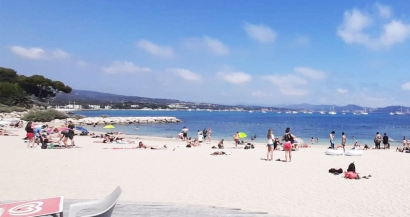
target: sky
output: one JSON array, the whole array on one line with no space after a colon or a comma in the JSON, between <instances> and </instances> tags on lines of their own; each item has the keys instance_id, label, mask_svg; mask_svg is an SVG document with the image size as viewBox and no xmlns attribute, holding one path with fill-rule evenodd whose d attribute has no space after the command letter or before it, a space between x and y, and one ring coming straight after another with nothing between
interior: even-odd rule
<instances>
[{"instance_id":1,"label":"sky","mask_svg":"<svg viewBox=\"0 0 410 217\"><path fill-rule=\"evenodd\" d=\"M250 105L277 106L303 103L339 105L355 104L367 107L382 107L390 105L410 106L410 4L402 0L379 1L279 0L230 1L210 0L203 1L179 0L116 0L59 1L47 0L26 1L16 0L10 1L0 0L0 66L14 69L19 74L30 76L36 74L61 81L75 89L95 91L134 96L173 99L194 102L204 102L231 105Z\"/></svg>"}]
</instances>

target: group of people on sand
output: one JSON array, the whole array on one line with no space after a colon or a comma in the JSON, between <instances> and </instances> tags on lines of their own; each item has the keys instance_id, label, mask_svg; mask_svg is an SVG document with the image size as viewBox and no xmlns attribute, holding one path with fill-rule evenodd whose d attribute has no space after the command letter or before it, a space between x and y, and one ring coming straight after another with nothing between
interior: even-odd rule
<instances>
[{"instance_id":1,"label":"group of people on sand","mask_svg":"<svg viewBox=\"0 0 410 217\"><path fill-rule=\"evenodd\" d=\"M74 137L75 135L74 128L75 128L74 124L70 121L67 122L67 129L61 130L58 128L49 128L48 125L34 125L32 121L28 121L25 128L26 134L27 144L27 148L32 148L40 145L41 143L41 148L45 149L48 147L48 143L59 145L62 141L65 148L75 147ZM67 144L69 138L71 141L71 146Z\"/></svg>"},{"instance_id":2,"label":"group of people on sand","mask_svg":"<svg viewBox=\"0 0 410 217\"><path fill-rule=\"evenodd\" d=\"M296 136L291 133L289 128L288 126L285 130L285 134L283 135L281 140L283 141L283 149L285 152L285 158L284 162L291 162L292 157L291 153L293 149L294 151L295 145L294 143ZM267 133L267 156L266 161L272 161L273 159L273 154L274 150L278 150L279 145L281 145L279 138L275 137L272 129L269 129ZM280 162L280 159L276 160L278 161L279 160Z\"/></svg>"},{"instance_id":3,"label":"group of people on sand","mask_svg":"<svg viewBox=\"0 0 410 217\"><path fill-rule=\"evenodd\" d=\"M363 150L376 149L390 149L390 142L389 138L385 132L383 136L378 132L377 131L374 140L374 145L372 148L370 145L366 144L362 147L360 145L356 140L354 144L352 148L353 149ZM344 132L340 133L342 134L341 139L341 144L336 146L335 145L335 131L332 131L329 135L330 146L329 149L337 149L341 148L345 153L345 149L347 142L347 138ZM383 147L381 147L381 144L383 144ZM352 138L354 139L354 135Z\"/></svg>"}]
</instances>

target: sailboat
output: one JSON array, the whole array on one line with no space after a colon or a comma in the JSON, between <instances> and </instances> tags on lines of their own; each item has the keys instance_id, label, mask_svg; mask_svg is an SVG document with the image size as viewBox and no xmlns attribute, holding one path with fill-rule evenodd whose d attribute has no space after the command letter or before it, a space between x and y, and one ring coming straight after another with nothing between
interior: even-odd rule
<instances>
[{"instance_id":1,"label":"sailboat","mask_svg":"<svg viewBox=\"0 0 410 217\"><path fill-rule=\"evenodd\" d=\"M368 111L367 113L366 108L364 108L364 110L360 113L363 115L368 115Z\"/></svg>"},{"instance_id":2,"label":"sailboat","mask_svg":"<svg viewBox=\"0 0 410 217\"><path fill-rule=\"evenodd\" d=\"M396 111L395 114L396 115L405 115L405 114L402 110L402 106L400 111Z\"/></svg>"},{"instance_id":3,"label":"sailboat","mask_svg":"<svg viewBox=\"0 0 410 217\"><path fill-rule=\"evenodd\" d=\"M391 115L395 115L395 113L393 112L388 113Z\"/></svg>"},{"instance_id":4,"label":"sailboat","mask_svg":"<svg viewBox=\"0 0 410 217\"><path fill-rule=\"evenodd\" d=\"M337 113L338 112L334 111L334 105L332 109L332 110L327 113L331 115L336 115Z\"/></svg>"}]
</instances>

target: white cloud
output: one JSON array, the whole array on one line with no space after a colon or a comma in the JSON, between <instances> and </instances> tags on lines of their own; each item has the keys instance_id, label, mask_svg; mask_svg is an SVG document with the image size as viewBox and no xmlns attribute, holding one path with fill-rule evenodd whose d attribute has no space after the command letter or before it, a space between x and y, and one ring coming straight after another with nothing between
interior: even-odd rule
<instances>
[{"instance_id":1,"label":"white cloud","mask_svg":"<svg viewBox=\"0 0 410 217\"><path fill-rule=\"evenodd\" d=\"M349 91L346 89L338 88L337 91L342 94L345 94Z\"/></svg>"},{"instance_id":2,"label":"white cloud","mask_svg":"<svg viewBox=\"0 0 410 217\"><path fill-rule=\"evenodd\" d=\"M277 34L276 32L267 26L262 24L257 25L248 23L245 23L244 28L250 38L254 39L261 43L272 43L275 41Z\"/></svg>"},{"instance_id":3,"label":"white cloud","mask_svg":"<svg viewBox=\"0 0 410 217\"><path fill-rule=\"evenodd\" d=\"M309 78L317 80L321 80L325 78L326 77L326 73L322 71L313 69L308 67L297 67L293 69L295 70L294 71L303 75Z\"/></svg>"},{"instance_id":4,"label":"white cloud","mask_svg":"<svg viewBox=\"0 0 410 217\"><path fill-rule=\"evenodd\" d=\"M392 13L391 7L377 3L375 5L378 11L379 15L381 18L385 18L386 19L391 17Z\"/></svg>"},{"instance_id":5,"label":"white cloud","mask_svg":"<svg viewBox=\"0 0 410 217\"><path fill-rule=\"evenodd\" d=\"M131 62L125 61L114 61L110 66L106 67L102 67L102 70L107 73L113 74L124 73L139 73L150 72L151 70L152 69L148 68L139 67L135 65Z\"/></svg>"},{"instance_id":6,"label":"white cloud","mask_svg":"<svg viewBox=\"0 0 410 217\"><path fill-rule=\"evenodd\" d=\"M257 97L265 97L267 95L264 91L258 90L253 92L252 91L252 96Z\"/></svg>"},{"instance_id":7,"label":"white cloud","mask_svg":"<svg viewBox=\"0 0 410 217\"><path fill-rule=\"evenodd\" d=\"M357 9L348 10L344 12L344 20L342 24L338 27L337 33L347 44L351 44L355 43L364 45L369 48L374 49L387 48L392 46L395 44L401 43L410 38L410 24L403 23L401 20L393 19L389 17L391 16L391 12L389 6L382 6L378 6L379 9L378 16L382 16L383 18L390 18L388 22L384 23L375 23L372 15L368 14ZM369 33L370 32L381 32L378 36L374 36L364 31L370 29ZM374 24L377 27L381 28L381 30L374 29L369 28Z\"/></svg>"},{"instance_id":8,"label":"white cloud","mask_svg":"<svg viewBox=\"0 0 410 217\"><path fill-rule=\"evenodd\" d=\"M229 47L222 43L220 40L208 37L209 36L205 36L202 38L195 38L185 39L183 42L184 46L188 48L188 49L197 50L206 50L213 53L217 55L226 55L230 53Z\"/></svg>"},{"instance_id":9,"label":"white cloud","mask_svg":"<svg viewBox=\"0 0 410 217\"><path fill-rule=\"evenodd\" d=\"M407 90L410 91L410 82L408 82L406 83L401 86L403 90Z\"/></svg>"},{"instance_id":10,"label":"white cloud","mask_svg":"<svg viewBox=\"0 0 410 217\"><path fill-rule=\"evenodd\" d=\"M66 52L60 49L58 49L51 51L46 52L44 49L37 47L26 48L19 46L12 46L10 49L13 53L21 57L34 60L44 60L63 59L68 58L70 55Z\"/></svg>"},{"instance_id":11,"label":"white cloud","mask_svg":"<svg viewBox=\"0 0 410 217\"><path fill-rule=\"evenodd\" d=\"M223 78L223 80L224 80L230 83L235 84L245 83L251 81L252 79L252 77L250 75L243 72L220 72L217 74Z\"/></svg>"},{"instance_id":12,"label":"white cloud","mask_svg":"<svg viewBox=\"0 0 410 217\"><path fill-rule=\"evenodd\" d=\"M229 54L229 48L220 41L216 39L211 38L207 36L204 36L204 41L209 50L215 54L220 55L225 55Z\"/></svg>"},{"instance_id":13,"label":"white cloud","mask_svg":"<svg viewBox=\"0 0 410 217\"><path fill-rule=\"evenodd\" d=\"M176 74L183 79L189 81L199 81L201 78L202 77L198 74L191 71L187 69L179 68L172 68L167 70L169 72L175 73Z\"/></svg>"},{"instance_id":14,"label":"white cloud","mask_svg":"<svg viewBox=\"0 0 410 217\"><path fill-rule=\"evenodd\" d=\"M143 39L141 39L141 40L137 42L137 46L143 49L150 54L156 56L168 57L172 57L174 54L172 47L165 46L161 46L147 40Z\"/></svg>"},{"instance_id":15,"label":"white cloud","mask_svg":"<svg viewBox=\"0 0 410 217\"><path fill-rule=\"evenodd\" d=\"M286 95L290 95L303 96L308 94L309 92L308 90L304 89L304 84L305 86L308 82L304 79L293 75L282 75L276 74L272 75L269 75L264 78L272 83L278 88L280 92Z\"/></svg>"}]
</instances>

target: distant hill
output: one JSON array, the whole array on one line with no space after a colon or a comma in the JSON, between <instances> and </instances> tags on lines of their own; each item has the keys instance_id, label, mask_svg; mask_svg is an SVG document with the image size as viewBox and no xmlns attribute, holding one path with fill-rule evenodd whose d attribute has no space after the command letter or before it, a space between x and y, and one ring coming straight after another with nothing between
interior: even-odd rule
<instances>
[{"instance_id":1,"label":"distant hill","mask_svg":"<svg viewBox=\"0 0 410 217\"><path fill-rule=\"evenodd\" d=\"M72 92L68 94L60 94L54 99L54 104L66 104L69 100L71 103L75 102L78 104L84 103L91 104L97 104L102 102L105 103L118 103L129 102L137 104L141 103L164 104L178 103L182 101L170 99L151 98L135 96L129 96L112 94L93 91L83 90L72 90Z\"/></svg>"},{"instance_id":2,"label":"distant hill","mask_svg":"<svg viewBox=\"0 0 410 217\"><path fill-rule=\"evenodd\" d=\"M338 112L343 111L352 111L363 110L364 108L360 106L351 104L344 106L325 105L316 105L308 104L304 103L304 104L291 105L286 107L287 108L297 110L302 110L321 111L329 111L334 109L334 110Z\"/></svg>"}]
</instances>

